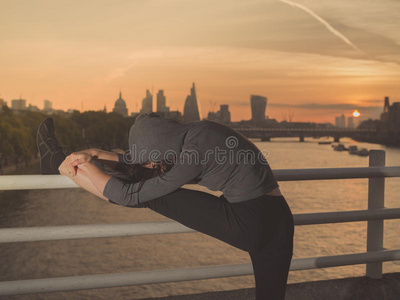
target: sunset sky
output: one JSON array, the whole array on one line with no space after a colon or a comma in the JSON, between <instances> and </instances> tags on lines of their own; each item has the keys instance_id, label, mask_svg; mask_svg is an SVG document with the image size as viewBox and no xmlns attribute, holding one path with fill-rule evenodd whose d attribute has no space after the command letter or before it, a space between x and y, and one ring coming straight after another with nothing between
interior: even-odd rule
<instances>
[{"instance_id":1,"label":"sunset sky","mask_svg":"<svg viewBox=\"0 0 400 300\"><path fill-rule=\"evenodd\" d=\"M80 109L89 110L112 109L121 89L130 114L139 110L147 88L155 93L163 88L170 109L183 111L184 100L189 93L192 82L196 83L198 98L203 118L211 110L217 111L220 104L229 104L232 120L250 119L250 94L257 94L268 98L266 115L279 121L292 116L292 121L334 122L334 117L343 113L349 117L355 108L360 111L363 118L377 118L382 110L384 97L389 95L391 103L400 101L400 1L337 0L333 1L304 0L298 1L277 0L247 1L230 0L218 1L166 0L60 1L0 0L0 96L10 105L12 99L24 98L29 103L43 109L43 99L51 100L55 109Z\"/></svg>"}]
</instances>

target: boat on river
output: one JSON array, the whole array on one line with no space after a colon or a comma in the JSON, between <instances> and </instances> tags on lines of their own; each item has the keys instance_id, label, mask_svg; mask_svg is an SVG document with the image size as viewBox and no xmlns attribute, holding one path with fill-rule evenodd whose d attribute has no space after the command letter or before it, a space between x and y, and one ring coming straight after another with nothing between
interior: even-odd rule
<instances>
[{"instance_id":1,"label":"boat on river","mask_svg":"<svg viewBox=\"0 0 400 300\"><path fill-rule=\"evenodd\" d=\"M344 151L348 149L342 144L334 144L336 145L332 145L333 149L336 151Z\"/></svg>"},{"instance_id":2,"label":"boat on river","mask_svg":"<svg viewBox=\"0 0 400 300\"><path fill-rule=\"evenodd\" d=\"M363 148L360 150L358 150L357 154L360 156L368 156L369 154L369 150L365 149L367 148Z\"/></svg>"},{"instance_id":3,"label":"boat on river","mask_svg":"<svg viewBox=\"0 0 400 300\"><path fill-rule=\"evenodd\" d=\"M348 149L349 154L354 154L352 155L358 154L359 151L357 146L353 145L351 146L349 146Z\"/></svg>"}]
</instances>

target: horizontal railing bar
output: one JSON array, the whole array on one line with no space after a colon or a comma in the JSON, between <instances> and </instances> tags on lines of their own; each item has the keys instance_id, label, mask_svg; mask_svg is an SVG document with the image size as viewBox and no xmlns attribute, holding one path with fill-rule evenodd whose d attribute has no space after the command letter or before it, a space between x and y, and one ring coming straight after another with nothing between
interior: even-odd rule
<instances>
[{"instance_id":1,"label":"horizontal railing bar","mask_svg":"<svg viewBox=\"0 0 400 300\"><path fill-rule=\"evenodd\" d=\"M0 295L4 296L28 294L95 289L150 284L208 279L252 275L253 273L252 265L249 262L244 264L226 265L166 270L148 271L143 271L127 273L78 276L38 279L0 282ZM400 250L387 250L373 252L331 256L296 259L292 261L290 269L291 271L359 264L387 261L400 260Z\"/></svg>"},{"instance_id":2,"label":"horizontal railing bar","mask_svg":"<svg viewBox=\"0 0 400 300\"><path fill-rule=\"evenodd\" d=\"M0 175L0 190L24 190L47 189L75 188L79 188L79 186L68 177L61 175Z\"/></svg>"},{"instance_id":3,"label":"horizontal railing bar","mask_svg":"<svg viewBox=\"0 0 400 300\"><path fill-rule=\"evenodd\" d=\"M387 177L400 177L400 167L371 167L349 168L330 168L308 169L286 169L274 170L273 172L275 176L278 181L292 181L315 180L340 179L370 178Z\"/></svg>"},{"instance_id":4,"label":"horizontal railing bar","mask_svg":"<svg viewBox=\"0 0 400 300\"><path fill-rule=\"evenodd\" d=\"M72 239L97 238L161 234L184 233L194 232L196 231L174 221L164 221L162 222L145 222L137 223L115 224L74 225L62 226L31 227L15 228L6 228L0 229L0 243L42 241ZM346 222L366 221L370 220L393 219L400 218L400 208L386 209L349 211L318 213L298 214L294 214L295 225L307 225Z\"/></svg>"},{"instance_id":5,"label":"horizontal railing bar","mask_svg":"<svg viewBox=\"0 0 400 300\"><path fill-rule=\"evenodd\" d=\"M400 177L400 167L394 166L396 167L372 167L350 168L329 168L307 169L288 169L274 170L273 172L277 181L292 181L313 180L336 179L368 178L383 177ZM66 176L54 175L2 175L0 178L0 190L15 190L38 189L49 189L72 188L76 188L78 187L71 179Z\"/></svg>"},{"instance_id":6,"label":"horizontal railing bar","mask_svg":"<svg viewBox=\"0 0 400 300\"><path fill-rule=\"evenodd\" d=\"M286 132L295 131L307 131L318 132L325 133L323 132L336 133L343 133L341 132L352 133L377 132L377 130L375 129L362 129L340 128L341 129L333 128L322 128L324 129L316 128L293 128L295 127L289 128L261 128L263 127L257 128L249 128L237 127L233 127L235 130L240 131L282 131Z\"/></svg>"},{"instance_id":7,"label":"horizontal railing bar","mask_svg":"<svg viewBox=\"0 0 400 300\"><path fill-rule=\"evenodd\" d=\"M194 230L174 221L165 221L161 222L148 222L132 223L110 224L80 225L57 226L35 227L13 228L0 229L0 243L21 242L46 241L53 240L75 239L116 237L145 235L183 233L194 232Z\"/></svg>"},{"instance_id":8,"label":"horizontal railing bar","mask_svg":"<svg viewBox=\"0 0 400 300\"><path fill-rule=\"evenodd\" d=\"M383 209L347 211L328 212L316 213L294 214L295 225L310 225L323 224L334 223L351 222L366 221L377 220L396 219L400 218L400 208L385 208Z\"/></svg>"}]
</instances>

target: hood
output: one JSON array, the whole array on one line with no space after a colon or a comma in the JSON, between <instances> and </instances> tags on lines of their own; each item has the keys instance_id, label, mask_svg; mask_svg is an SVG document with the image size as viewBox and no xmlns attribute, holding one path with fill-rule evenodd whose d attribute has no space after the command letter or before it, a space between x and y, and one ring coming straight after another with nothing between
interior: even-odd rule
<instances>
[{"instance_id":1,"label":"hood","mask_svg":"<svg viewBox=\"0 0 400 300\"><path fill-rule=\"evenodd\" d=\"M136 119L130 130L129 137L129 152L126 158L130 163L141 163L152 161L158 161L165 160L174 162L181 153L185 137L192 124L182 124L170 119L166 119L155 113L151 113L149 114L140 114Z\"/></svg>"}]
</instances>

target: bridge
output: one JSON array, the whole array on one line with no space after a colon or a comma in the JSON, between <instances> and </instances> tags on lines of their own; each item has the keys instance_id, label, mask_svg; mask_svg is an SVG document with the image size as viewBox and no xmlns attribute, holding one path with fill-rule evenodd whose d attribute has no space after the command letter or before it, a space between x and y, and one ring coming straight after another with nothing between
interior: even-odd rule
<instances>
[{"instance_id":1,"label":"bridge","mask_svg":"<svg viewBox=\"0 0 400 300\"><path fill-rule=\"evenodd\" d=\"M304 142L304 137L333 137L335 142L339 142L341 137L349 137L354 139L361 138L369 138L373 139L377 137L378 131L374 129L359 129L337 128L242 128L238 127L233 129L238 131L248 138L261 138L262 141L270 141L271 138L284 137L299 137L299 142Z\"/></svg>"}]
</instances>

